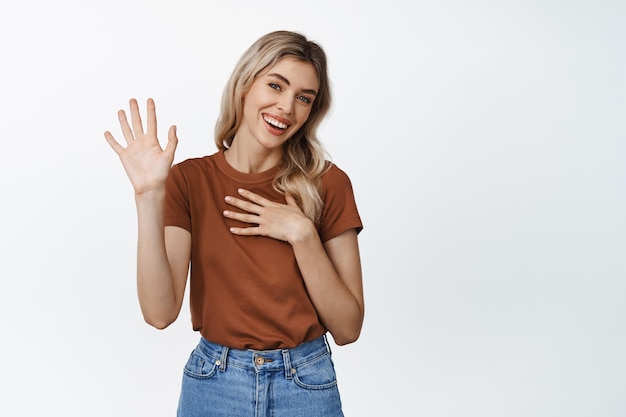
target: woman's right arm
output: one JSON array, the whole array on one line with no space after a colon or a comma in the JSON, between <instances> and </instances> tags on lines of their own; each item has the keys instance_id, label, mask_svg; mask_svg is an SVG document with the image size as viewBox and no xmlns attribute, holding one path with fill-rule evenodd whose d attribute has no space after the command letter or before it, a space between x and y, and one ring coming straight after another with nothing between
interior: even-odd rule
<instances>
[{"instance_id":1,"label":"woman's right arm","mask_svg":"<svg viewBox=\"0 0 626 417\"><path fill-rule=\"evenodd\" d=\"M147 130L144 131L136 99L131 99L130 106L132 129L129 124L124 111L120 110L118 116L127 147L123 147L113 137L110 132L105 132L105 139L118 155L134 188L138 219L137 276L138 297L143 315L147 323L159 329L165 328L175 320L181 309L190 259L191 245L191 236L189 232L179 227L164 227L165 184L172 163L177 142L175 126L170 127L167 146L162 150L156 135L156 115L154 101L149 99L147 105Z\"/></svg>"}]
</instances>

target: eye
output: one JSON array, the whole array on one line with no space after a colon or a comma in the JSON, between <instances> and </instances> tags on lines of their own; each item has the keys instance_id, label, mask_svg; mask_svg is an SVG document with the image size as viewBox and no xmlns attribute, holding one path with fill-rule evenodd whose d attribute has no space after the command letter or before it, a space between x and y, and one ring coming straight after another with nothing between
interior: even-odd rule
<instances>
[{"instance_id":1,"label":"eye","mask_svg":"<svg viewBox=\"0 0 626 417\"><path fill-rule=\"evenodd\" d=\"M311 103L311 99L305 96L299 96L296 98L306 104L310 104Z\"/></svg>"},{"instance_id":2,"label":"eye","mask_svg":"<svg viewBox=\"0 0 626 417\"><path fill-rule=\"evenodd\" d=\"M274 83L268 83L268 85L269 87L278 91L281 91L281 87L278 84Z\"/></svg>"}]
</instances>

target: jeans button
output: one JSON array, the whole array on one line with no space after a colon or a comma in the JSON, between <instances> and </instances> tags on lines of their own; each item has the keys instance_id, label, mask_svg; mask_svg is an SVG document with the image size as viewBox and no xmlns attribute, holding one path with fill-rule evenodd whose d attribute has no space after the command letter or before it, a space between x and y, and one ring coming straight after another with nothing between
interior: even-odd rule
<instances>
[{"instance_id":1,"label":"jeans button","mask_svg":"<svg viewBox=\"0 0 626 417\"><path fill-rule=\"evenodd\" d=\"M258 356L258 357L255 358L255 361L256 365L260 365L259 366L264 364L264 362L265 362L263 357Z\"/></svg>"}]
</instances>

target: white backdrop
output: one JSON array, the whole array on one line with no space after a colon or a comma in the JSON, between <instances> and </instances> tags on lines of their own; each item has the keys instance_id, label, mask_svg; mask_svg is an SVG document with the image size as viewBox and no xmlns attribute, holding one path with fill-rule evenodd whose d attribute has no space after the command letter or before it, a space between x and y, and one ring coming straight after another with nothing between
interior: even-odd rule
<instances>
[{"instance_id":1,"label":"white backdrop","mask_svg":"<svg viewBox=\"0 0 626 417\"><path fill-rule=\"evenodd\" d=\"M108 128L120 136L115 112L133 98L155 97L163 139L168 125L177 123L180 141L176 161L214 152L212 133L222 89L241 52L263 33L278 29L297 30L320 42L328 53L336 103L320 134L335 162L351 176L365 228L361 236L367 314L362 336L356 344L333 349L347 416L626 416L626 57L626 3L617 0L545 1L335 1L210 2L196 0L0 1L0 120L1 148L0 318L2 331L0 363L0 416L172 416L175 412L182 367L199 336L191 331L187 303L178 321L163 332L142 323L134 283L136 225L133 193L117 158L101 134Z\"/></svg>"}]
</instances>

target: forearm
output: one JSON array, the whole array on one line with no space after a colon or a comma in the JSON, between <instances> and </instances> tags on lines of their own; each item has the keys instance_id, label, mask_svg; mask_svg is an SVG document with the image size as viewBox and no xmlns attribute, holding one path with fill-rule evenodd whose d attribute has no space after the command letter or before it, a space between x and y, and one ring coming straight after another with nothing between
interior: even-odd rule
<instances>
[{"instance_id":1,"label":"forearm","mask_svg":"<svg viewBox=\"0 0 626 417\"><path fill-rule=\"evenodd\" d=\"M361 330L364 314L364 308L362 302L362 291L361 287L351 289L341 277L322 244L316 231L308 233L304 239L292 244L295 255L309 295L322 322L332 335L336 343L341 345L353 342L358 338ZM350 271L351 275L358 273L358 280L360 284L360 265L357 254L356 262L358 271Z\"/></svg>"},{"instance_id":2,"label":"forearm","mask_svg":"<svg viewBox=\"0 0 626 417\"><path fill-rule=\"evenodd\" d=\"M136 196L138 220L137 271L137 287L140 306L145 320L154 327L164 328L174 321L178 314L180 308L177 304L177 300L173 278L166 251L163 220L164 210L165 191L162 189Z\"/></svg>"}]
</instances>

